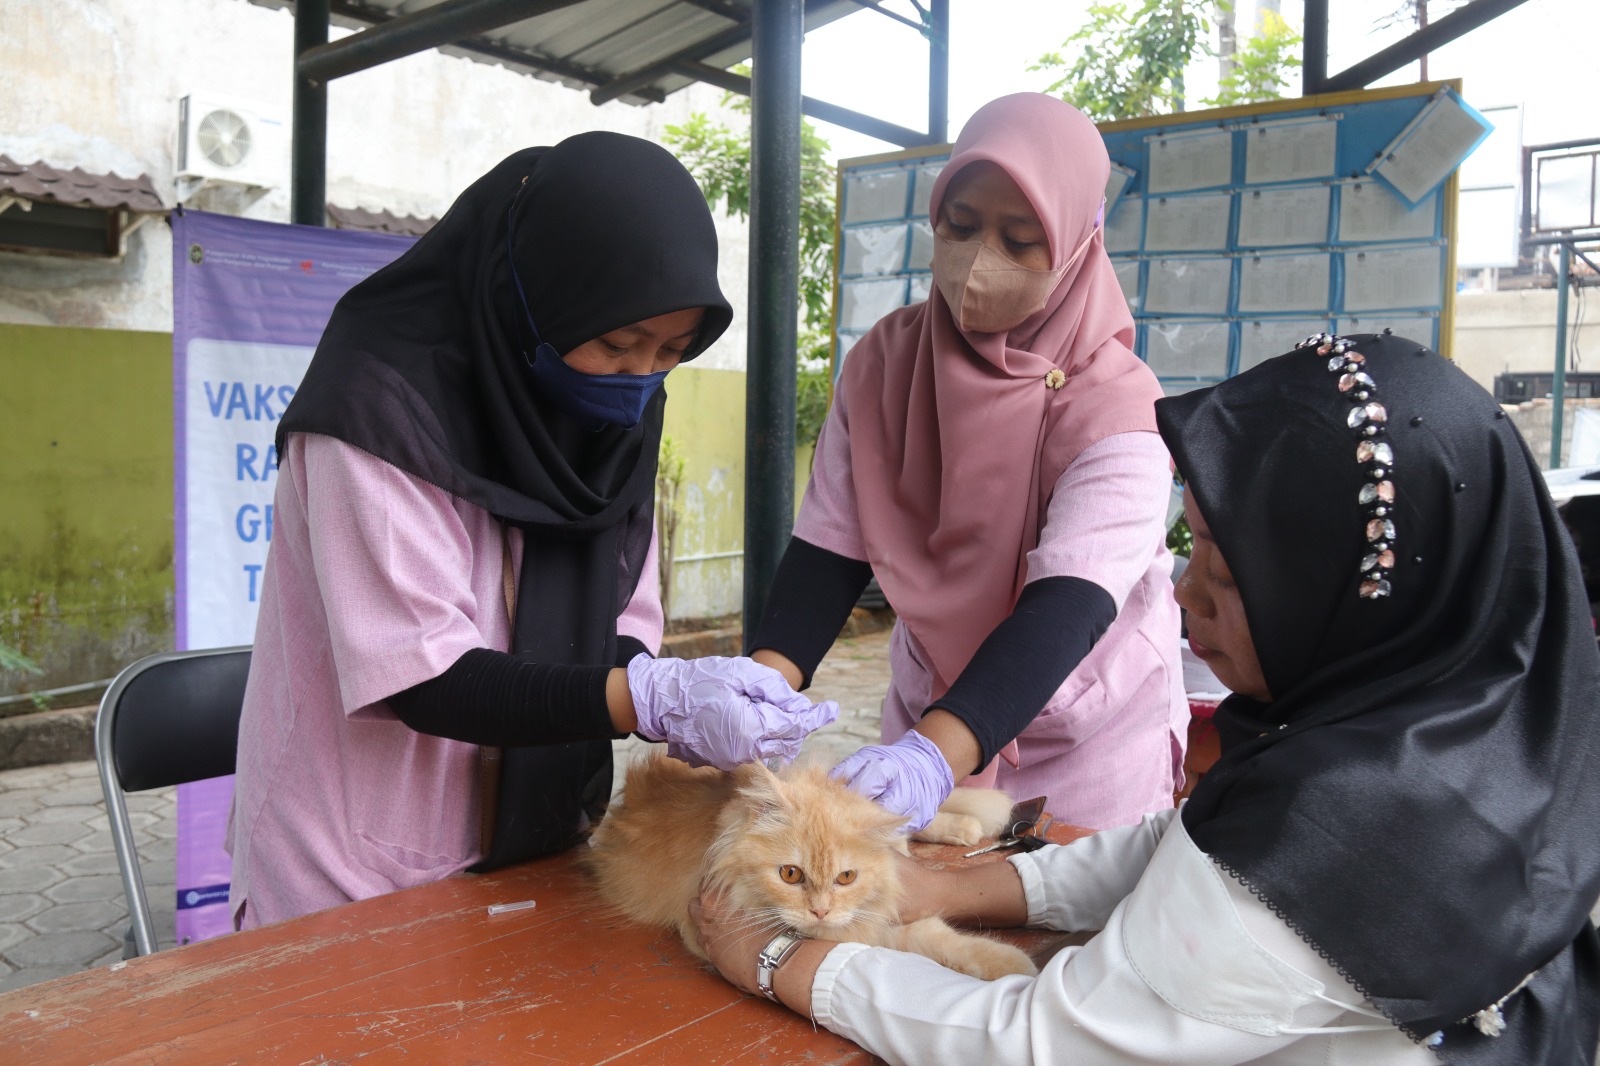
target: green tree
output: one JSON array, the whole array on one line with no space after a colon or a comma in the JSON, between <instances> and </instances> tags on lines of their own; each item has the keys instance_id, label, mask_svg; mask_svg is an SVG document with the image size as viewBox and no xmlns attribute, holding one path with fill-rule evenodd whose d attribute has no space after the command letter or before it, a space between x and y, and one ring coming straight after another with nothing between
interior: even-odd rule
<instances>
[{"instance_id":1,"label":"green tree","mask_svg":"<svg viewBox=\"0 0 1600 1066\"><path fill-rule=\"evenodd\" d=\"M801 179L799 231L799 283L800 327L797 357L797 444L814 444L831 400L831 339L836 196L834 170L825 157L830 146L809 121L801 120ZM697 180L708 203L742 219L748 218L751 200L749 128L735 129L697 111L684 124L665 127L664 139ZM730 93L724 95L724 104L749 117L750 99Z\"/></svg>"},{"instance_id":2,"label":"green tree","mask_svg":"<svg viewBox=\"0 0 1600 1066\"><path fill-rule=\"evenodd\" d=\"M1243 48L1234 52L1232 69L1220 79L1217 95L1202 102L1210 107L1232 106L1280 98L1288 84L1289 72L1302 66L1299 56L1302 36L1278 14L1267 11L1262 13L1257 33L1246 42Z\"/></svg>"},{"instance_id":3,"label":"green tree","mask_svg":"<svg viewBox=\"0 0 1600 1066\"><path fill-rule=\"evenodd\" d=\"M1097 123L1178 112L1185 109L1184 72L1195 55L1211 53L1204 37L1211 31L1204 4L1174 0L1143 0L1135 5L1119 1L1091 4L1084 25L1064 42L1061 49L1044 54L1028 71L1063 72L1045 91L1059 94Z\"/></svg>"}]
</instances>

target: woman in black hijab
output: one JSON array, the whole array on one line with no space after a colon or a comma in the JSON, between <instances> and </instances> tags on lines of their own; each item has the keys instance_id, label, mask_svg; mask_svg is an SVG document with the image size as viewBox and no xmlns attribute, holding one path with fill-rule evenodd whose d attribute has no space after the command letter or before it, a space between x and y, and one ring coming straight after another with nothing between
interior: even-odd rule
<instances>
[{"instance_id":1,"label":"woman in black hijab","mask_svg":"<svg viewBox=\"0 0 1600 1066\"><path fill-rule=\"evenodd\" d=\"M1370 335L1321 337L1213 388L1157 401L1157 422L1183 476L1196 550L1176 589L1194 649L1234 692L1217 711L1223 754L1178 812L952 875L908 870L912 899L901 918L936 912L988 924L1104 929L1093 941L1055 954L1038 977L981 982L877 949L806 942L765 978L781 1000L894 1062L1304 1063L1592 1066L1600 1033L1600 947L1589 913L1600 893L1600 715L1600 666L1574 552L1526 446L1490 396L1448 361L1410 340ZM758 951L772 930L742 928L721 899L703 900L701 937L730 981L755 987Z\"/></svg>"},{"instance_id":2,"label":"woman in black hijab","mask_svg":"<svg viewBox=\"0 0 1600 1066\"><path fill-rule=\"evenodd\" d=\"M662 626L652 549L653 493L668 371L702 352L726 330L732 313L717 284L714 222L694 180L665 149L631 136L592 132L512 155L467 189L433 231L340 300L276 437L280 466L276 518L241 729L231 845L235 924L252 925L429 880L469 867L492 868L571 845L610 799L612 738L636 731L689 761L721 765L794 755L802 738L837 711L795 695L776 673L742 660L651 660ZM694 689L699 714L689 715L681 693Z\"/></svg>"}]
</instances>

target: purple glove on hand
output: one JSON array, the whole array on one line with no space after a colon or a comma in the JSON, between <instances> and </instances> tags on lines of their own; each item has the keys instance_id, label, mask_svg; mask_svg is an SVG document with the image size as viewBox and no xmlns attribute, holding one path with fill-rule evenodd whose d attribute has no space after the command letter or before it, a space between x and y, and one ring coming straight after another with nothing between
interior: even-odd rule
<instances>
[{"instance_id":1,"label":"purple glove on hand","mask_svg":"<svg viewBox=\"0 0 1600 1066\"><path fill-rule=\"evenodd\" d=\"M841 780L855 792L874 800L887 810L908 817L906 832L913 833L925 828L933 819L940 805L950 794L954 786L952 770L937 746L917 731L909 731L892 744L864 747L844 759L830 772L830 776Z\"/></svg>"},{"instance_id":2,"label":"purple glove on hand","mask_svg":"<svg viewBox=\"0 0 1600 1066\"><path fill-rule=\"evenodd\" d=\"M774 759L792 761L809 733L836 720L840 709L835 701L814 703L793 691L780 673L747 658L709 657L690 660L669 658L653 659L641 653L628 663L627 674L640 734L652 740L668 742L668 754L696 766L712 765L726 771L743 764Z\"/></svg>"}]
</instances>

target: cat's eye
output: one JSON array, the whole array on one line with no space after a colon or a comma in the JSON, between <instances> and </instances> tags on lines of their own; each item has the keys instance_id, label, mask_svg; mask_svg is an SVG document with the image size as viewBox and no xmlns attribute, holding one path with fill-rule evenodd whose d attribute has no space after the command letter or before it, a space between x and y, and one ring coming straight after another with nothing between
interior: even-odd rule
<instances>
[{"instance_id":1,"label":"cat's eye","mask_svg":"<svg viewBox=\"0 0 1600 1066\"><path fill-rule=\"evenodd\" d=\"M836 877L836 883L840 885L847 885L853 883L857 876L857 871L853 870L845 870Z\"/></svg>"},{"instance_id":2,"label":"cat's eye","mask_svg":"<svg viewBox=\"0 0 1600 1066\"><path fill-rule=\"evenodd\" d=\"M779 875L784 882L790 884L801 884L805 879L804 874L800 867L793 865L784 865L779 867Z\"/></svg>"}]
</instances>

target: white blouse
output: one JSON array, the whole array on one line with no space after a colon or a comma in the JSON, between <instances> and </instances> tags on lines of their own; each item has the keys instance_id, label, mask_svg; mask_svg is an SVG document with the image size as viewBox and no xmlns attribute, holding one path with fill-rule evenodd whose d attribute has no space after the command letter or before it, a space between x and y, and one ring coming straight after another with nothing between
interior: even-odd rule
<instances>
[{"instance_id":1,"label":"white blouse","mask_svg":"<svg viewBox=\"0 0 1600 1066\"><path fill-rule=\"evenodd\" d=\"M1035 979L1017 976L986 982L954 972L920 956L857 944L843 944L827 954L812 985L815 1020L894 1064L984 1066L1037 1063L1106 1066L1277 1064L1284 1066L1434 1066L1441 1061L1383 1018L1339 973L1243 886L1213 863L1189 838L1175 810L1165 810L1134 825L1101 832L1071 844L1010 858L1025 886L1030 925L1066 931L1101 929L1087 945L1059 950Z\"/></svg>"}]
</instances>

